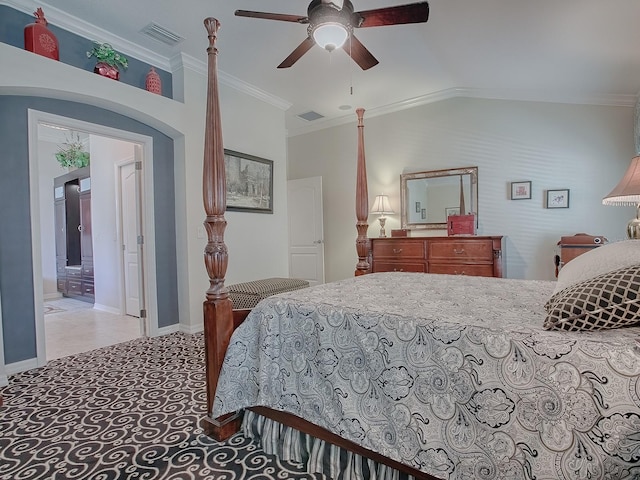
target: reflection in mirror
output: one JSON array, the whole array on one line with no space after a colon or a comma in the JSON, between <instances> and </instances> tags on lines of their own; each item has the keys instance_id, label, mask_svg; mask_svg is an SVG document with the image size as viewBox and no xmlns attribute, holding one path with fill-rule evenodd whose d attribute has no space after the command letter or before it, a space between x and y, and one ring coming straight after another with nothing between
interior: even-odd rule
<instances>
[{"instance_id":1,"label":"reflection in mirror","mask_svg":"<svg viewBox=\"0 0 640 480\"><path fill-rule=\"evenodd\" d=\"M402 228L415 229L446 229L448 216L453 215L473 213L477 215L478 194L477 189L477 167L407 173L401 175L401 206Z\"/></svg>"}]
</instances>

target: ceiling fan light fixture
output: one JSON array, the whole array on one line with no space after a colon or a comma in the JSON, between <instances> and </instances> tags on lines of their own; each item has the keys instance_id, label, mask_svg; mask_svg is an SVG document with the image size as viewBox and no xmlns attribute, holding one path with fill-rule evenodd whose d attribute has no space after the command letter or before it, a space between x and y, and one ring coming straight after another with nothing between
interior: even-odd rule
<instances>
[{"instance_id":1,"label":"ceiling fan light fixture","mask_svg":"<svg viewBox=\"0 0 640 480\"><path fill-rule=\"evenodd\" d=\"M343 46L349 35L347 28L342 24L334 22L326 22L315 27L312 33L313 38L317 45L329 51L332 51Z\"/></svg>"}]
</instances>

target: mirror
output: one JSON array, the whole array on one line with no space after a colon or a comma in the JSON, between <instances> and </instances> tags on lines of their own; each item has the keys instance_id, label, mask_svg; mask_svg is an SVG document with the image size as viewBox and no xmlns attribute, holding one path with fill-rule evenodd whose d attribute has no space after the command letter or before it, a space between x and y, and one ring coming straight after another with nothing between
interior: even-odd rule
<instances>
[{"instance_id":1,"label":"mirror","mask_svg":"<svg viewBox=\"0 0 640 480\"><path fill-rule=\"evenodd\" d=\"M471 213L478 214L477 167L469 167L454 169L418 172L401 174L401 229L447 229L447 215L467 214Z\"/></svg>"}]
</instances>

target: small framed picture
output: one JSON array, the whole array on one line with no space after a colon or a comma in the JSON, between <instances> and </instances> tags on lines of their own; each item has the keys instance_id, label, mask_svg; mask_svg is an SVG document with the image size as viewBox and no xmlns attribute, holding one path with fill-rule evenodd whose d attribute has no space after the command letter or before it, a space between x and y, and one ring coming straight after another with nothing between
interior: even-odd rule
<instances>
[{"instance_id":1,"label":"small framed picture","mask_svg":"<svg viewBox=\"0 0 640 480\"><path fill-rule=\"evenodd\" d=\"M420 213L421 211L421 204L418 200L416 203L415 201L415 209L416 213Z\"/></svg>"},{"instance_id":2,"label":"small framed picture","mask_svg":"<svg viewBox=\"0 0 640 480\"><path fill-rule=\"evenodd\" d=\"M560 189L558 190L547 190L547 208L569 208L569 189Z\"/></svg>"},{"instance_id":3,"label":"small framed picture","mask_svg":"<svg viewBox=\"0 0 640 480\"><path fill-rule=\"evenodd\" d=\"M427 209L423 208L421 210L421 219L426 219L426 210Z\"/></svg>"},{"instance_id":4,"label":"small framed picture","mask_svg":"<svg viewBox=\"0 0 640 480\"><path fill-rule=\"evenodd\" d=\"M516 200L531 199L531 189L532 181L522 181L520 182L511 182L511 199Z\"/></svg>"},{"instance_id":5,"label":"small framed picture","mask_svg":"<svg viewBox=\"0 0 640 480\"><path fill-rule=\"evenodd\" d=\"M452 215L460 215L460 208L458 207L446 207L445 210L445 218L447 218Z\"/></svg>"}]
</instances>

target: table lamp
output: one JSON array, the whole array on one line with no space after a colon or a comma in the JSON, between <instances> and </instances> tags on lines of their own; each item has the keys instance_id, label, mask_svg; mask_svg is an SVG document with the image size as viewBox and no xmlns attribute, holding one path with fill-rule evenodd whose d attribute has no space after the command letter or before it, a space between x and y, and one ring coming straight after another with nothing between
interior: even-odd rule
<instances>
[{"instance_id":1,"label":"table lamp","mask_svg":"<svg viewBox=\"0 0 640 480\"><path fill-rule=\"evenodd\" d=\"M628 222L627 229L627 235L629 239L640 239L640 156L636 156L631 161L631 163L622 179L616 186L601 202L605 205L628 206L636 206L636 217Z\"/></svg>"},{"instance_id":2,"label":"table lamp","mask_svg":"<svg viewBox=\"0 0 640 480\"><path fill-rule=\"evenodd\" d=\"M387 195L382 194L376 196L370 214L379 214L380 230L380 237L386 237L385 226L386 219L385 215L395 213L392 209Z\"/></svg>"}]
</instances>

